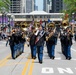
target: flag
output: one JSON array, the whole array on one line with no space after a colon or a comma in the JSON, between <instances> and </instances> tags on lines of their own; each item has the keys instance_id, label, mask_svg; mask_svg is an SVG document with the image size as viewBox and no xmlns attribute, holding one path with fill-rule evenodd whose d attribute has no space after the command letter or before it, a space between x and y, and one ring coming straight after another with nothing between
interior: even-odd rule
<instances>
[{"instance_id":1,"label":"flag","mask_svg":"<svg viewBox=\"0 0 76 75\"><path fill-rule=\"evenodd\" d=\"M51 22L49 18L48 20L48 23L52 22L52 20Z\"/></svg>"}]
</instances>

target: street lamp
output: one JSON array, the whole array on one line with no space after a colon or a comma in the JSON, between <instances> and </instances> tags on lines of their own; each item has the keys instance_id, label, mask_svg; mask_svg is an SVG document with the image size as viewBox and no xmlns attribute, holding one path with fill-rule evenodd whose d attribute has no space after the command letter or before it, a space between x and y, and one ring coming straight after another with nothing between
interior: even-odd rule
<instances>
[{"instance_id":1,"label":"street lamp","mask_svg":"<svg viewBox=\"0 0 76 75\"><path fill-rule=\"evenodd\" d=\"M12 25L11 26L12 22L13 20L14 22L14 15L9 15L8 18L8 23L9 33L10 33Z\"/></svg>"},{"instance_id":2,"label":"street lamp","mask_svg":"<svg viewBox=\"0 0 76 75\"><path fill-rule=\"evenodd\" d=\"M13 14L11 16L12 25L10 26L14 26L14 20L15 18Z\"/></svg>"},{"instance_id":3,"label":"street lamp","mask_svg":"<svg viewBox=\"0 0 76 75\"><path fill-rule=\"evenodd\" d=\"M9 34L10 32L10 14L8 17L8 24Z\"/></svg>"}]
</instances>

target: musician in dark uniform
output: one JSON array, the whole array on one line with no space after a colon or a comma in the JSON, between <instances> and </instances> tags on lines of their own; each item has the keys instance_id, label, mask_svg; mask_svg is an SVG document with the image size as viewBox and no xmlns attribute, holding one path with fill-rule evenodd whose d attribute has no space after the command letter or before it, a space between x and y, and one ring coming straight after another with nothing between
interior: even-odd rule
<instances>
[{"instance_id":1,"label":"musician in dark uniform","mask_svg":"<svg viewBox=\"0 0 76 75\"><path fill-rule=\"evenodd\" d=\"M61 29L60 32L60 37L59 35L61 44L61 50L64 55L65 55L65 50L66 52L65 47L65 40L66 30L65 29Z\"/></svg>"},{"instance_id":2,"label":"musician in dark uniform","mask_svg":"<svg viewBox=\"0 0 76 75\"><path fill-rule=\"evenodd\" d=\"M66 41L65 45L66 55L66 59L69 59L70 61L71 57L71 52L72 40L73 36L72 31L68 28L66 29L67 33L66 31L67 35L66 33L65 43Z\"/></svg>"},{"instance_id":3,"label":"musician in dark uniform","mask_svg":"<svg viewBox=\"0 0 76 75\"><path fill-rule=\"evenodd\" d=\"M75 42L76 40L76 32L75 30L74 37Z\"/></svg>"},{"instance_id":4,"label":"musician in dark uniform","mask_svg":"<svg viewBox=\"0 0 76 75\"><path fill-rule=\"evenodd\" d=\"M56 38L57 40L57 35L56 35L54 23L50 23L48 26L48 32L49 32L47 37L46 38L47 44L48 54L51 59L54 59L55 57L55 46L57 42Z\"/></svg>"},{"instance_id":5,"label":"musician in dark uniform","mask_svg":"<svg viewBox=\"0 0 76 75\"><path fill-rule=\"evenodd\" d=\"M62 32L60 36L61 44L62 52L65 56L67 60L68 58L70 61L71 57L71 52L72 40L73 35L72 34L71 30L67 27L66 29L63 29L63 34Z\"/></svg>"},{"instance_id":6,"label":"musician in dark uniform","mask_svg":"<svg viewBox=\"0 0 76 75\"><path fill-rule=\"evenodd\" d=\"M40 64L42 64L43 60L43 50L45 38L45 31L43 30L41 24L40 26L39 24L38 29L35 35L36 35L36 39L35 43L37 47L38 55L38 59Z\"/></svg>"},{"instance_id":7,"label":"musician in dark uniform","mask_svg":"<svg viewBox=\"0 0 76 75\"><path fill-rule=\"evenodd\" d=\"M54 59L55 57L55 51L56 39L57 38L53 30L50 30L49 39L48 37L49 48L49 52L50 58Z\"/></svg>"},{"instance_id":8,"label":"musician in dark uniform","mask_svg":"<svg viewBox=\"0 0 76 75\"><path fill-rule=\"evenodd\" d=\"M20 44L22 53L24 53L24 46L26 41L24 32L23 31L19 34L22 34L18 37L20 38L19 41L20 39Z\"/></svg>"},{"instance_id":9,"label":"musician in dark uniform","mask_svg":"<svg viewBox=\"0 0 76 75\"><path fill-rule=\"evenodd\" d=\"M31 31L29 35L29 40L31 52L31 57L32 59L36 59L36 47L35 42L36 38L35 31L35 27L33 25L31 28Z\"/></svg>"},{"instance_id":10,"label":"musician in dark uniform","mask_svg":"<svg viewBox=\"0 0 76 75\"><path fill-rule=\"evenodd\" d=\"M14 41L15 31L14 28L9 36L10 37L9 42L10 47L11 51L11 55L13 59L15 59L14 56Z\"/></svg>"}]
</instances>

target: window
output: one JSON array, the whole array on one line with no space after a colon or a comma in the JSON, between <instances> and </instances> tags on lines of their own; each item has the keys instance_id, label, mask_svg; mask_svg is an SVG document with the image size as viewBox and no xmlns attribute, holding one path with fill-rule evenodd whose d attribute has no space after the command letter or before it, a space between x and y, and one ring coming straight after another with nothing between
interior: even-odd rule
<instances>
[{"instance_id":1,"label":"window","mask_svg":"<svg viewBox=\"0 0 76 75\"><path fill-rule=\"evenodd\" d=\"M39 17L42 18L42 16Z\"/></svg>"}]
</instances>

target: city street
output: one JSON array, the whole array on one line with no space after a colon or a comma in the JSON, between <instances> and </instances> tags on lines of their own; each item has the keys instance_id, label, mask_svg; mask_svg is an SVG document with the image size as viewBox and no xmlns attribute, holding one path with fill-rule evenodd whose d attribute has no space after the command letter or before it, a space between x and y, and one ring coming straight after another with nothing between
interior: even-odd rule
<instances>
[{"instance_id":1,"label":"city street","mask_svg":"<svg viewBox=\"0 0 76 75\"><path fill-rule=\"evenodd\" d=\"M0 0L0 75L76 75L76 0ZM46 39L48 47L48 51L47 50L46 43L44 44L44 42L45 38ZM6 40L10 41L10 42L7 46L6 41ZM31 47L31 51L30 48L30 47L28 43L30 42ZM54 56L54 47L55 49L55 59ZM36 45L38 50L36 53ZM70 53L70 47L71 47L71 56ZM25 40L27 42L24 44ZM72 43L72 41L73 39L73 46ZM72 38L74 35L74 38L72 39ZM58 36L58 40L57 42L57 38ZM43 43L44 45L44 47L43 49ZM42 57L43 55L43 59L42 61ZM42 51L42 49L43 50L43 54ZM56 46L54 45L57 44ZM11 50L10 48L11 45ZM49 52L49 54L47 53L48 52ZM60 43L62 42L62 44ZM9 45L10 43L10 47ZM60 46L62 45L62 47ZM62 48L62 50L60 49ZM24 52L23 50L24 48ZM30 57L32 56L32 58ZM39 61L38 59L39 57ZM60 41L61 39L61 42ZM71 46L72 45L72 48ZM49 51L50 50L52 51ZM31 54L32 52L32 55ZM20 54L22 55L19 55Z\"/></svg>"},{"instance_id":2,"label":"city street","mask_svg":"<svg viewBox=\"0 0 76 75\"><path fill-rule=\"evenodd\" d=\"M75 75L76 73L76 42L74 41L73 40L73 45L71 49L72 55L72 59L70 60L66 60L65 56L61 53L61 48L60 42L59 38L56 46L55 49L55 59L53 60L48 57L46 46L45 47L44 49L43 62L44 63L40 64L37 57L36 60L31 59L30 54L30 47L27 47L25 43L25 49L23 54L22 54L14 60L11 58L11 53L9 45L6 47L6 41L0 41L0 75Z\"/></svg>"}]
</instances>

